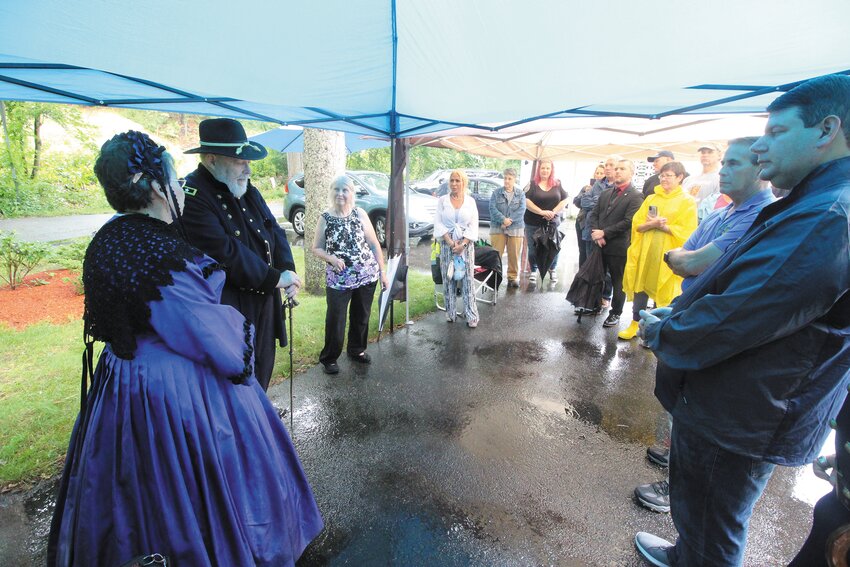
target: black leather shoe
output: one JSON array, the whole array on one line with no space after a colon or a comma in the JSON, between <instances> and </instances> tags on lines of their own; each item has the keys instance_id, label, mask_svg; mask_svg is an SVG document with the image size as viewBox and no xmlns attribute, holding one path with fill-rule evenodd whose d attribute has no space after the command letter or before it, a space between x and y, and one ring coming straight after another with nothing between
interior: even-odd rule
<instances>
[{"instance_id":1,"label":"black leather shoe","mask_svg":"<svg viewBox=\"0 0 850 567\"><path fill-rule=\"evenodd\" d=\"M335 362L331 362L327 363L323 363L323 371L327 374L335 374L339 373L339 365Z\"/></svg>"},{"instance_id":2,"label":"black leather shoe","mask_svg":"<svg viewBox=\"0 0 850 567\"><path fill-rule=\"evenodd\" d=\"M348 353L348 357L354 361L360 363L367 364L371 362L371 358L369 354L365 352L358 354L354 354Z\"/></svg>"},{"instance_id":3,"label":"black leather shoe","mask_svg":"<svg viewBox=\"0 0 850 567\"><path fill-rule=\"evenodd\" d=\"M619 325L620 315L612 313L609 313L602 326L607 328Z\"/></svg>"}]
</instances>

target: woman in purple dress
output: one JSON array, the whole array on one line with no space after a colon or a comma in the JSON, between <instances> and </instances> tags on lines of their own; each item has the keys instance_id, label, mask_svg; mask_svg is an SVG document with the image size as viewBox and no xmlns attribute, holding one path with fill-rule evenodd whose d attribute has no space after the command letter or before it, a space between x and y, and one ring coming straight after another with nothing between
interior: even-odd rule
<instances>
[{"instance_id":1,"label":"woman in purple dress","mask_svg":"<svg viewBox=\"0 0 850 567\"><path fill-rule=\"evenodd\" d=\"M322 214L317 225L312 251L315 256L326 262L326 300L327 304L324 347L319 357L325 373L334 374L340 372L337 360L342 352L345 335L346 311L349 310L349 327L347 349L348 357L356 362L367 364L372 360L366 351L371 308L377 283L380 279L382 289L387 289L388 284L381 247L365 209L355 207L355 188L351 179L345 175L335 178L330 187L331 207Z\"/></svg>"},{"instance_id":2,"label":"woman in purple dress","mask_svg":"<svg viewBox=\"0 0 850 567\"><path fill-rule=\"evenodd\" d=\"M169 155L145 135L131 130L104 143L94 168L109 203L119 213L95 235L86 253L82 276L86 292L84 321L89 365L94 339L105 343L71 438L49 539L48 565L66 566L121 565L141 556L165 557L175 565L292 565L323 525L308 483L283 424L253 374L253 327L234 308L218 303L225 277L222 266L187 243L171 223L179 218L185 200Z\"/></svg>"}]
</instances>

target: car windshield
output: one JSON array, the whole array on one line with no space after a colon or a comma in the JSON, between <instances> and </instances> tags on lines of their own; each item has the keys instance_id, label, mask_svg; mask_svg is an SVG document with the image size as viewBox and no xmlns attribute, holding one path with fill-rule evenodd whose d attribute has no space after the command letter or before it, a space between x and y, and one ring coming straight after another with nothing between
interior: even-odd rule
<instances>
[{"instance_id":1,"label":"car windshield","mask_svg":"<svg viewBox=\"0 0 850 567\"><path fill-rule=\"evenodd\" d=\"M362 173L358 174L359 177L376 189L382 192L387 192L389 188L389 184L390 180L388 175L377 172L371 172L367 173Z\"/></svg>"}]
</instances>

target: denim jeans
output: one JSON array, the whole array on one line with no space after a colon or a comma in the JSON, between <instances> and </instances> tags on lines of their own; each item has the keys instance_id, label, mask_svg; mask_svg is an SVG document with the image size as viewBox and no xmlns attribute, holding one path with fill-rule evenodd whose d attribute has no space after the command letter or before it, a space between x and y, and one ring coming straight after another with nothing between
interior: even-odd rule
<instances>
[{"instance_id":1,"label":"denim jeans","mask_svg":"<svg viewBox=\"0 0 850 567\"><path fill-rule=\"evenodd\" d=\"M742 564L749 522L752 511L774 469L774 464L734 454L711 443L677 421L672 430L670 461L670 499L672 519L679 535L674 548L670 552L671 564L681 567L702 566L738 566Z\"/></svg>"}]
</instances>

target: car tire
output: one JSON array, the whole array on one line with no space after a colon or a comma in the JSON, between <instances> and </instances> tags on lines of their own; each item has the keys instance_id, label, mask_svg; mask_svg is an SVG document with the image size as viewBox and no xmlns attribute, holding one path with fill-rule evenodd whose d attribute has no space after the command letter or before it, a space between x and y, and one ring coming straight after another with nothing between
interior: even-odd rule
<instances>
[{"instance_id":1,"label":"car tire","mask_svg":"<svg viewBox=\"0 0 850 567\"><path fill-rule=\"evenodd\" d=\"M290 215L290 221L292 225L293 229L298 236L304 236L305 228L305 208L298 207L294 208Z\"/></svg>"},{"instance_id":2,"label":"car tire","mask_svg":"<svg viewBox=\"0 0 850 567\"><path fill-rule=\"evenodd\" d=\"M385 213L378 213L373 216L372 220L375 232L379 243L382 247L386 246L386 238L387 234L386 217Z\"/></svg>"}]
</instances>

